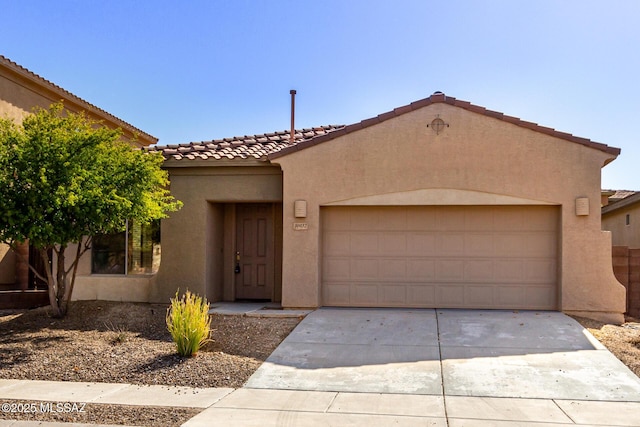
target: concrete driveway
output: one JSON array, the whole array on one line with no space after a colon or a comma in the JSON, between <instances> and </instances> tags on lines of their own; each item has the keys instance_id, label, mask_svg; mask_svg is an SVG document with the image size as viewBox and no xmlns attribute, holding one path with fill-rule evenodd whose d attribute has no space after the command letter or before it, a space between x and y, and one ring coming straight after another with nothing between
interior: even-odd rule
<instances>
[{"instance_id":1,"label":"concrete driveway","mask_svg":"<svg viewBox=\"0 0 640 427\"><path fill-rule=\"evenodd\" d=\"M308 315L248 381L245 387L296 390L500 397L519 397L553 399L623 400L640 401L640 380L574 320L560 312L547 312L476 310L333 309L323 308Z\"/></svg>"},{"instance_id":2,"label":"concrete driveway","mask_svg":"<svg viewBox=\"0 0 640 427\"><path fill-rule=\"evenodd\" d=\"M552 426L581 425L640 426L640 380L577 323L569 317L557 312L458 310L359 309L338 309L322 308L308 315L247 382L244 389L237 390L190 421L189 426L202 426L213 420L235 422L239 425L353 425L509 426Z\"/></svg>"}]
</instances>

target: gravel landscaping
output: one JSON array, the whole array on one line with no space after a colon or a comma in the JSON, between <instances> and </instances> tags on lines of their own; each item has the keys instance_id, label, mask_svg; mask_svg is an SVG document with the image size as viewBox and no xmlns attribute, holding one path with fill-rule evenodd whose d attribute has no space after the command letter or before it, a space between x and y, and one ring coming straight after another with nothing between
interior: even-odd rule
<instances>
[{"instance_id":1,"label":"gravel landscaping","mask_svg":"<svg viewBox=\"0 0 640 427\"><path fill-rule=\"evenodd\" d=\"M0 311L0 378L41 380L173 385L193 387L241 387L252 374L299 322L301 318L259 318L236 316L212 316L212 341L193 358L178 357L165 324L167 305L134 304L98 301L74 302L66 319L56 319L49 316L45 308L26 311ZM84 413L54 414L56 418L47 418L48 414L0 414L0 419L13 419L50 420L154 426L179 425L200 411L191 409L149 408L93 404L86 407Z\"/></svg>"}]
</instances>

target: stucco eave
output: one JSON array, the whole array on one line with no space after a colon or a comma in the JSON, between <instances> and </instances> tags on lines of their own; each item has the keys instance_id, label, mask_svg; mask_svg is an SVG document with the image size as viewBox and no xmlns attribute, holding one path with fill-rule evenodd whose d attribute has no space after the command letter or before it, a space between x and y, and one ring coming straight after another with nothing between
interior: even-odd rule
<instances>
[{"instance_id":1,"label":"stucco eave","mask_svg":"<svg viewBox=\"0 0 640 427\"><path fill-rule=\"evenodd\" d=\"M406 205L556 205L559 204L547 201L469 190L437 188L435 189L423 189L401 192L365 196L322 203L323 206L383 206Z\"/></svg>"},{"instance_id":2,"label":"stucco eave","mask_svg":"<svg viewBox=\"0 0 640 427\"><path fill-rule=\"evenodd\" d=\"M185 159L177 160L170 158L164 160L163 168L167 169L174 168L210 167L271 167L274 165L268 161L257 159Z\"/></svg>"}]
</instances>

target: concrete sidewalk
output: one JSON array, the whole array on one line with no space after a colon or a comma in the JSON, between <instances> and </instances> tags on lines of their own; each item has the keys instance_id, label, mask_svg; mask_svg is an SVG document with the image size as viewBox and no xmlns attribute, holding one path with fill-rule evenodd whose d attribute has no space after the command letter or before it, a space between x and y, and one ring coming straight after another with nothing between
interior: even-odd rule
<instances>
[{"instance_id":1,"label":"concrete sidewalk","mask_svg":"<svg viewBox=\"0 0 640 427\"><path fill-rule=\"evenodd\" d=\"M127 384L107 383L12 380L0 379L0 404L5 403L9 399L27 404L33 403L34 401L109 404L119 405L142 406L151 410L155 407L207 408L234 390L230 388L198 388L167 386L143 386ZM94 424L45 423L37 421L24 421L0 420L0 427L26 427L47 425L52 426L97 426Z\"/></svg>"},{"instance_id":2,"label":"concrete sidewalk","mask_svg":"<svg viewBox=\"0 0 640 427\"><path fill-rule=\"evenodd\" d=\"M185 387L139 386L124 384L79 383L13 380L0 380L0 399L15 399L31 402L36 400L102 403L145 406L151 410L155 406L204 408L203 412L185 423L184 427L213 426L336 426L437 426L464 427L468 426L545 427L574 425L579 426L640 426L640 402L628 402L452 396L336 392L255 389L193 389ZM42 426L42 422L0 420L0 427L23 427ZM45 423L50 426L97 426L90 424Z\"/></svg>"},{"instance_id":3,"label":"concrete sidewalk","mask_svg":"<svg viewBox=\"0 0 640 427\"><path fill-rule=\"evenodd\" d=\"M544 399L489 398L479 397L331 392L252 389L239 389L228 395L183 425L186 427L223 426L229 425L250 427L303 426L350 426L354 427L387 426L426 426L449 427L486 426L511 427L596 426L640 426L640 402L604 402Z\"/></svg>"}]
</instances>

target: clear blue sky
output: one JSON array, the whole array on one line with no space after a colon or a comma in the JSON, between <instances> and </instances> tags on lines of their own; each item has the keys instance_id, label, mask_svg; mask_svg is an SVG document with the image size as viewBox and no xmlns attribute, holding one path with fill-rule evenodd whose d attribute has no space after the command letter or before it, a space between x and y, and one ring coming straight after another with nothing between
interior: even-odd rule
<instances>
[{"instance_id":1,"label":"clear blue sky","mask_svg":"<svg viewBox=\"0 0 640 427\"><path fill-rule=\"evenodd\" d=\"M640 1L630 0L486 0L382 0L200 0L196 1L102 0L0 0L0 54L160 139L161 145L288 129L289 125L289 89L297 89L297 127L352 123L423 98L438 90L454 97L622 149L621 157L603 169L603 188L640 189Z\"/></svg>"}]
</instances>

